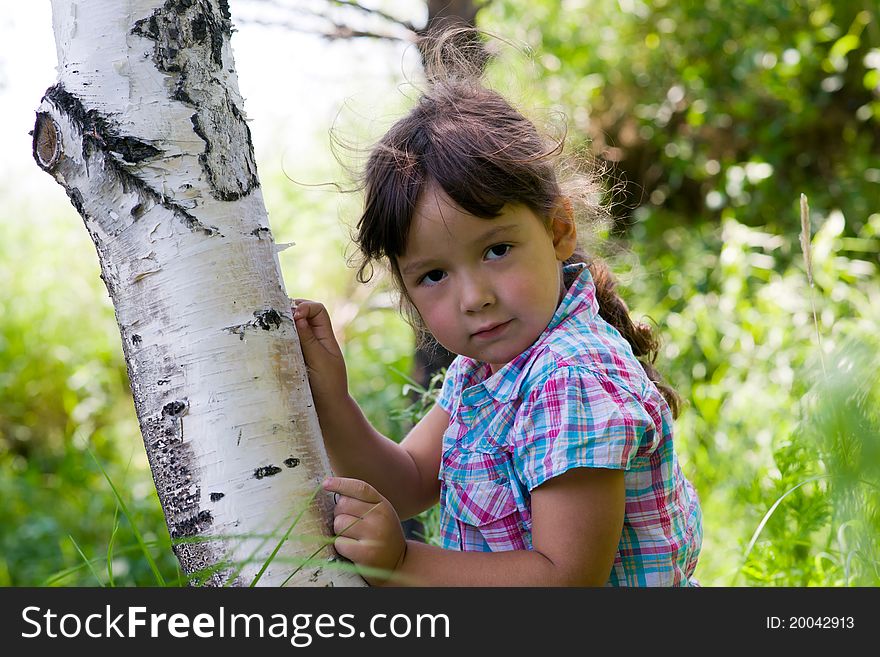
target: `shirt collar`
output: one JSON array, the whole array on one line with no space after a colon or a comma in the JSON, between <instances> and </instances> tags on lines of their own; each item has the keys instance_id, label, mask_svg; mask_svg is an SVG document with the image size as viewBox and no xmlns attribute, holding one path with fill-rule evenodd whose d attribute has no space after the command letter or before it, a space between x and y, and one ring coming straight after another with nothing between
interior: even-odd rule
<instances>
[{"instance_id":1,"label":"shirt collar","mask_svg":"<svg viewBox=\"0 0 880 657\"><path fill-rule=\"evenodd\" d=\"M488 364L466 357L462 357L463 388L461 402L463 406L479 405L491 398L501 402L506 402L518 397L521 388L528 375L528 366L537 350L559 326L574 316L581 316L587 321L593 320L598 314L598 304L595 293L595 286L588 267L583 262L563 266L564 278L575 277L546 328L532 345L516 358L493 374Z\"/></svg>"}]
</instances>

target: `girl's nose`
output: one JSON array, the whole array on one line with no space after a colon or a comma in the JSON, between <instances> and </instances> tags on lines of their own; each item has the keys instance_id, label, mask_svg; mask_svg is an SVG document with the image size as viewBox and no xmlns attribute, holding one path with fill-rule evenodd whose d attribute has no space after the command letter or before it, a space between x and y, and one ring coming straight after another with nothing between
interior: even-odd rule
<instances>
[{"instance_id":1,"label":"girl's nose","mask_svg":"<svg viewBox=\"0 0 880 657\"><path fill-rule=\"evenodd\" d=\"M466 275L461 277L459 290L461 311L467 313L473 313L478 312L492 305L495 301L495 297L490 284L486 279L478 274Z\"/></svg>"}]
</instances>

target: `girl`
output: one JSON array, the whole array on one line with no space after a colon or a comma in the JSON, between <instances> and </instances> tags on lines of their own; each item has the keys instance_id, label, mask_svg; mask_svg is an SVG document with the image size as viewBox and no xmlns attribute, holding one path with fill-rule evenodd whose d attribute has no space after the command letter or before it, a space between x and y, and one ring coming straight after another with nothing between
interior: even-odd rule
<instances>
[{"instance_id":1,"label":"girl","mask_svg":"<svg viewBox=\"0 0 880 657\"><path fill-rule=\"evenodd\" d=\"M368 583L432 586L691 585L701 542L701 514L696 494L680 470L673 446L672 422L678 399L649 365L658 346L648 327L633 324L606 268L578 255L572 196L563 193L552 164L560 148L548 149L534 126L500 96L472 78L435 80L413 110L389 130L370 154L365 173L365 208L355 238L363 257L358 278L368 279L371 265L382 260L389 266L405 307L440 344L458 356L448 370L439 401L399 445L376 432L348 393L345 364L323 305L298 299L293 311L325 442L335 474L323 484L335 498L336 551L360 566ZM439 502L442 548L404 539L399 522Z\"/></svg>"}]
</instances>

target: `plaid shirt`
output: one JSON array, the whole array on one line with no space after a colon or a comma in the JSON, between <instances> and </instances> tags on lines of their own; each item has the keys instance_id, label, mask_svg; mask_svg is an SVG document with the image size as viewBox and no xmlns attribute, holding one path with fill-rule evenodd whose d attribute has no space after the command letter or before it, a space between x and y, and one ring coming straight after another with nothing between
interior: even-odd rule
<instances>
[{"instance_id":1,"label":"plaid shirt","mask_svg":"<svg viewBox=\"0 0 880 657\"><path fill-rule=\"evenodd\" d=\"M544 332L529 349L492 375L489 365L460 355L449 367L438 404L450 414L450 424L444 435L440 474L440 535L442 548L466 551L499 551L531 548L531 490L574 467L624 469L626 493L624 524L608 585L631 586L691 585L702 539L701 512L696 493L681 472L673 447L672 418L668 405L643 370L625 339L599 316L593 280L585 264L566 266L566 273L577 276Z\"/></svg>"}]
</instances>

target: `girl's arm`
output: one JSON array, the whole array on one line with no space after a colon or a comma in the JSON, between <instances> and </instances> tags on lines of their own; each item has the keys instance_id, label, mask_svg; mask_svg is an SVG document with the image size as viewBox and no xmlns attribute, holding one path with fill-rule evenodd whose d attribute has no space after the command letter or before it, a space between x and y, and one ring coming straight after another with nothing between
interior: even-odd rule
<instances>
[{"instance_id":1,"label":"girl's arm","mask_svg":"<svg viewBox=\"0 0 880 657\"><path fill-rule=\"evenodd\" d=\"M365 576L373 584L395 584L425 586L602 586L607 583L621 536L624 515L625 495L623 472L618 470L575 467L532 490L532 549L490 553L452 551L412 541L404 541L397 522L382 499L361 482L333 479L324 487L342 494L336 512L335 531L343 535L336 541L336 551L360 565L394 572L391 577Z\"/></svg>"},{"instance_id":2,"label":"girl's arm","mask_svg":"<svg viewBox=\"0 0 880 657\"><path fill-rule=\"evenodd\" d=\"M449 423L449 415L436 405L410 432L399 445L378 432L369 422L356 402L348 393L347 376L342 352L334 336L328 313L322 304L304 300L295 300L294 319L309 374L309 381L325 444L334 472L341 477L350 477L368 482L392 504L400 518L408 518L436 503L439 496L438 476L441 454L442 436Z\"/></svg>"}]
</instances>

